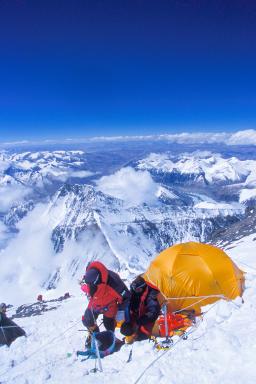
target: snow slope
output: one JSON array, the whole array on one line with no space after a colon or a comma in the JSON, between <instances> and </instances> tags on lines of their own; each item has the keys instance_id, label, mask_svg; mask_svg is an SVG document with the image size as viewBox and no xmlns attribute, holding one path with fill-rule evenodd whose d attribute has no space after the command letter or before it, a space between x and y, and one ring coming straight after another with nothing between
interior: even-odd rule
<instances>
[{"instance_id":1,"label":"snow slope","mask_svg":"<svg viewBox=\"0 0 256 384\"><path fill-rule=\"evenodd\" d=\"M80 322L81 315L86 305L86 301L77 287L71 292L74 296L58 305L56 310L45 312L40 316L17 319L18 323L27 331L28 337L18 339L10 348L2 347L0 351L0 383L34 384L47 383L52 384L73 382L78 384L82 383L127 384L143 383L178 384L242 384L254 384L256 380L256 371L255 358L256 346L255 337L256 297L255 234L239 240L226 250L242 269L246 271L246 289L244 295L244 304L239 298L234 302L227 302L221 301L214 305L205 308L206 313L203 319L188 337L186 341L178 339L171 350L165 353L154 351L151 344L146 341L133 344L133 358L130 363L126 363L131 347L127 345L122 348L120 352L107 357L102 361L104 372L91 373L94 366L94 360L83 361L76 357L75 350L83 348L83 339L86 333L78 331L83 328ZM48 299L61 293L55 291L48 291ZM154 363L137 382L137 380L149 364Z\"/></svg>"},{"instance_id":2,"label":"snow slope","mask_svg":"<svg viewBox=\"0 0 256 384\"><path fill-rule=\"evenodd\" d=\"M157 173L161 173L187 175L193 176L195 180L212 184L213 183L237 183L244 182L247 186L255 185L255 178L256 160L240 160L235 157L224 158L222 155L205 151L197 151L195 152L186 154L182 154L176 157L169 153L152 153L147 157L139 161L137 165L138 169L153 171Z\"/></svg>"}]
</instances>

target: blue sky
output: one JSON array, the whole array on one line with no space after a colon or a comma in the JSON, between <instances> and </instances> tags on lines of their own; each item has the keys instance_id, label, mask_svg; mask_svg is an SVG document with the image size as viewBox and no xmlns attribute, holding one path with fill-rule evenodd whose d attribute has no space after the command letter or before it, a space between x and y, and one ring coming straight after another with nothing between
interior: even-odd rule
<instances>
[{"instance_id":1,"label":"blue sky","mask_svg":"<svg viewBox=\"0 0 256 384\"><path fill-rule=\"evenodd\" d=\"M162 0L158 1L144 0L80 0L17 0L0 2L0 34L1 38L0 61L0 139L18 139L128 134L146 134L204 130L216 131L255 128L256 118L256 5L255 1L221 0L210 1L192 0Z\"/></svg>"}]
</instances>

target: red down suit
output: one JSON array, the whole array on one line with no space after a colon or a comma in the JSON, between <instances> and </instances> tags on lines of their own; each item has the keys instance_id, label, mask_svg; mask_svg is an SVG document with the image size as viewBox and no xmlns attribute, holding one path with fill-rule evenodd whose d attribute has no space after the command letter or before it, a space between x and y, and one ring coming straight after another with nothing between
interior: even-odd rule
<instances>
[{"instance_id":1,"label":"red down suit","mask_svg":"<svg viewBox=\"0 0 256 384\"><path fill-rule=\"evenodd\" d=\"M102 313L105 317L114 318L119 308L120 309L125 308L129 301L130 293L128 289L117 273L107 269L101 262L96 261L90 263L86 270L86 273L92 269L98 270L100 274L100 278L96 285L92 288L91 286L88 288L87 284L83 284L81 287L83 291L89 291L90 298L88 308L99 314Z\"/></svg>"}]
</instances>

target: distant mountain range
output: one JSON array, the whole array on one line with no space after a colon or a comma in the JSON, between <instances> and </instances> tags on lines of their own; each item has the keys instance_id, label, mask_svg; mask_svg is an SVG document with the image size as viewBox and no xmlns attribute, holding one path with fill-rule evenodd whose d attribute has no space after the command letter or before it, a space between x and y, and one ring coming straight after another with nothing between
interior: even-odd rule
<instances>
[{"instance_id":1,"label":"distant mountain range","mask_svg":"<svg viewBox=\"0 0 256 384\"><path fill-rule=\"evenodd\" d=\"M26 244L29 240L28 227L34 226L30 220L36 220L32 212L41 205L40 215L33 238L35 245L39 236L45 232L47 260L54 260L49 265L42 260L37 261L36 268L44 268L43 286L50 288L55 287L66 279L78 279L88 261L98 259L104 262L110 267L125 274L132 275L141 272L156 254L175 243L191 240L227 244L240 236L252 233L255 229L256 159L244 159L204 150L172 154L172 151L150 152L143 156L141 152L129 161L125 162L120 150L117 154L101 153L102 157L81 150L57 151L31 151L19 153L1 152L0 157L0 182L2 197L0 205L0 243L3 255L7 254L9 258L14 258L11 246L17 241L19 245L19 259L26 263ZM142 174L150 175L154 188L152 192L154 198L148 201L133 204L103 191L99 182L103 176L110 177L112 184L117 171L127 166L135 173L138 183L142 182ZM133 184L134 193L136 196L136 184ZM127 180L124 188L130 188ZM115 192L115 183L111 189Z\"/></svg>"}]
</instances>

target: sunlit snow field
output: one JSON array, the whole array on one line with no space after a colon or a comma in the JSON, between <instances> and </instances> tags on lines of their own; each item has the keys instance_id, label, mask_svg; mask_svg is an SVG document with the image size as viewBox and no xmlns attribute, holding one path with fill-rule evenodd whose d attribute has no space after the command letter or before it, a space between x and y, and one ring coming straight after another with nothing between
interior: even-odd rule
<instances>
[{"instance_id":1,"label":"sunlit snow field","mask_svg":"<svg viewBox=\"0 0 256 384\"><path fill-rule=\"evenodd\" d=\"M172 383L176 384L205 383L213 383L233 384L240 383L253 384L256 380L256 368L255 364L256 342L254 337L256 312L256 289L255 242L252 236L245 238L232 246L228 253L246 273L246 289L244 293L244 304L239 298L233 302L221 301L217 304L204 308L207 312L196 328L191 330L187 340L180 339L168 353L154 351L151 343L147 341L133 344L133 358L130 363L126 363L132 346L126 344L119 352L105 358L102 362L104 371L95 373L91 372L95 365L95 360L82 361L76 357L76 350L83 348L85 333L80 322L81 315L86 305L86 299L77 291L73 292L74 296L63 303L57 310L44 313L40 316L23 319L18 319L18 323L26 330L28 337L17 339L10 348L2 347L0 356L1 366L0 383L68 383L72 382L81 383L134 383L147 366L158 357L161 357L145 372L139 383Z\"/></svg>"}]
</instances>

